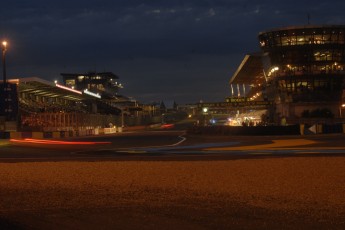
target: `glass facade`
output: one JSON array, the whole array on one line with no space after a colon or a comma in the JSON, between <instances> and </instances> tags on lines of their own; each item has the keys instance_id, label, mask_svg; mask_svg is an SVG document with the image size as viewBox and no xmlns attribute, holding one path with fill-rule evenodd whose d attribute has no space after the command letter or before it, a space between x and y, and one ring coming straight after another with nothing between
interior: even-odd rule
<instances>
[{"instance_id":1,"label":"glass facade","mask_svg":"<svg viewBox=\"0 0 345 230\"><path fill-rule=\"evenodd\" d=\"M294 27L274 30L260 33L259 40L261 48L264 53L265 72L267 77L268 92L273 96L283 102L304 102L327 101L341 101L343 91L345 87L345 26L308 26L304 27Z\"/></svg>"}]
</instances>

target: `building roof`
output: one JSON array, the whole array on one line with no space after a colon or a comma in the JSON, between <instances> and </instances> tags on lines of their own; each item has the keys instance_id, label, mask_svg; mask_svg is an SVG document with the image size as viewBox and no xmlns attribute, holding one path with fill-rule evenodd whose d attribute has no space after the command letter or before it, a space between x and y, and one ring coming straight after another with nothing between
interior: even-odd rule
<instances>
[{"instance_id":1,"label":"building roof","mask_svg":"<svg viewBox=\"0 0 345 230\"><path fill-rule=\"evenodd\" d=\"M262 83L265 79L264 72L263 73L262 55L258 53L254 53L256 54L249 54L245 56L242 62L234 74L231 78L229 83L232 84L242 84L257 85Z\"/></svg>"},{"instance_id":2,"label":"building roof","mask_svg":"<svg viewBox=\"0 0 345 230\"><path fill-rule=\"evenodd\" d=\"M87 73L61 73L60 75L64 77L69 77L86 76L97 76L97 75L101 76L105 76L110 77L114 79L119 79L119 77L115 74L111 72L98 72L100 73L94 72L89 72Z\"/></svg>"},{"instance_id":3,"label":"building roof","mask_svg":"<svg viewBox=\"0 0 345 230\"><path fill-rule=\"evenodd\" d=\"M279 31L290 30L294 30L311 29L345 29L345 25L305 25L301 26L295 26L285 27L272 29L266 30L268 31L263 31L259 33L259 36L266 33Z\"/></svg>"},{"instance_id":4,"label":"building roof","mask_svg":"<svg viewBox=\"0 0 345 230\"><path fill-rule=\"evenodd\" d=\"M80 92L81 93L74 92L70 90L64 88L58 87L55 83L47 81L46 80L35 77L31 77L29 78L10 79L9 82L17 83L20 92L32 93L33 94L48 97L58 97L65 98L71 100L78 101L84 99L86 95L84 95Z\"/></svg>"}]
</instances>

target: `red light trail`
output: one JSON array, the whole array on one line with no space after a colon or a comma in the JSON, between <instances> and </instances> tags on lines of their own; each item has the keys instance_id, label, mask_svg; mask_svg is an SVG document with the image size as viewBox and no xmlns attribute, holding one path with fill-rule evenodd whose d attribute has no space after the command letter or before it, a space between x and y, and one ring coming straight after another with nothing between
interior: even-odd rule
<instances>
[{"instance_id":1,"label":"red light trail","mask_svg":"<svg viewBox=\"0 0 345 230\"><path fill-rule=\"evenodd\" d=\"M83 142L75 141L58 141L52 140L34 139L26 138L22 140L16 139L10 139L10 142L19 143L34 143L38 144L57 145L88 145L105 144L111 144L111 142L89 142L81 141Z\"/></svg>"}]
</instances>

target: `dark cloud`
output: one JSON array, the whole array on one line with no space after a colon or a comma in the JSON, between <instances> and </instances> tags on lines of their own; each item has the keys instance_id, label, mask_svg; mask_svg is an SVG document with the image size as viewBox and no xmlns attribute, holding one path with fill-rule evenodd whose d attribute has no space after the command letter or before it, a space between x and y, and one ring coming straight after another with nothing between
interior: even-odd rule
<instances>
[{"instance_id":1,"label":"dark cloud","mask_svg":"<svg viewBox=\"0 0 345 230\"><path fill-rule=\"evenodd\" d=\"M193 102L200 99L207 100L222 100L228 95L227 82L246 52L258 51L257 36L259 32L279 27L307 24L308 13L313 24L345 24L345 18L343 11L345 4L343 0L319 2L305 0L278 2L262 0L196 0L192 1L172 0L168 1L150 0L119 0L115 1L67 0L52 1L40 0L16 0L6 2L6 8L2 8L0 16L0 37L8 39L10 43L8 54L9 76L38 76L49 80L58 77L60 72L83 72L91 70L104 71L112 71L118 74L127 87L123 92L140 100L158 100L174 96L184 102Z\"/></svg>"}]
</instances>

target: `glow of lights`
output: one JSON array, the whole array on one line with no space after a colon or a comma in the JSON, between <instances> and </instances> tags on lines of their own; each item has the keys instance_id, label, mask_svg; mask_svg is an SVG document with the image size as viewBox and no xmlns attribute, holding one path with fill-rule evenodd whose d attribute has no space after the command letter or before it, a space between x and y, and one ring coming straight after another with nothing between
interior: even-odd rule
<instances>
[{"instance_id":1,"label":"glow of lights","mask_svg":"<svg viewBox=\"0 0 345 230\"><path fill-rule=\"evenodd\" d=\"M18 86L19 82L19 79L10 79L8 80L7 81L7 82L17 84Z\"/></svg>"},{"instance_id":2,"label":"glow of lights","mask_svg":"<svg viewBox=\"0 0 345 230\"><path fill-rule=\"evenodd\" d=\"M54 82L56 85L58 81L56 80Z\"/></svg>"},{"instance_id":3,"label":"glow of lights","mask_svg":"<svg viewBox=\"0 0 345 230\"><path fill-rule=\"evenodd\" d=\"M97 92L97 94L90 91L87 90L89 89L85 89L83 92L86 94L91 95L89 96L93 96L97 98L101 99L101 97Z\"/></svg>"},{"instance_id":4,"label":"glow of lights","mask_svg":"<svg viewBox=\"0 0 345 230\"><path fill-rule=\"evenodd\" d=\"M209 108L204 107L206 108L203 108L203 112L206 113L207 113L208 109Z\"/></svg>"},{"instance_id":5,"label":"glow of lights","mask_svg":"<svg viewBox=\"0 0 345 230\"><path fill-rule=\"evenodd\" d=\"M10 142L19 143L31 143L38 144L55 145L88 145L105 144L111 144L111 142L84 142L86 141L81 142L71 141L72 142L64 141L57 141L51 140L35 139L26 138L22 140L16 139L10 139Z\"/></svg>"},{"instance_id":6,"label":"glow of lights","mask_svg":"<svg viewBox=\"0 0 345 230\"><path fill-rule=\"evenodd\" d=\"M174 124L164 124L160 127L164 129L169 129L174 127Z\"/></svg>"},{"instance_id":7,"label":"glow of lights","mask_svg":"<svg viewBox=\"0 0 345 230\"><path fill-rule=\"evenodd\" d=\"M57 83L55 83L56 87L64 89L78 94L82 94L82 92L77 90L72 89L68 87L61 85Z\"/></svg>"},{"instance_id":8,"label":"glow of lights","mask_svg":"<svg viewBox=\"0 0 345 230\"><path fill-rule=\"evenodd\" d=\"M271 76L274 72L279 70L279 67L274 67L269 71L268 76Z\"/></svg>"},{"instance_id":9,"label":"glow of lights","mask_svg":"<svg viewBox=\"0 0 345 230\"><path fill-rule=\"evenodd\" d=\"M3 41L2 44L5 50L6 50L7 44L8 44L7 41Z\"/></svg>"},{"instance_id":10,"label":"glow of lights","mask_svg":"<svg viewBox=\"0 0 345 230\"><path fill-rule=\"evenodd\" d=\"M343 109L345 106L345 104L342 104Z\"/></svg>"}]
</instances>

